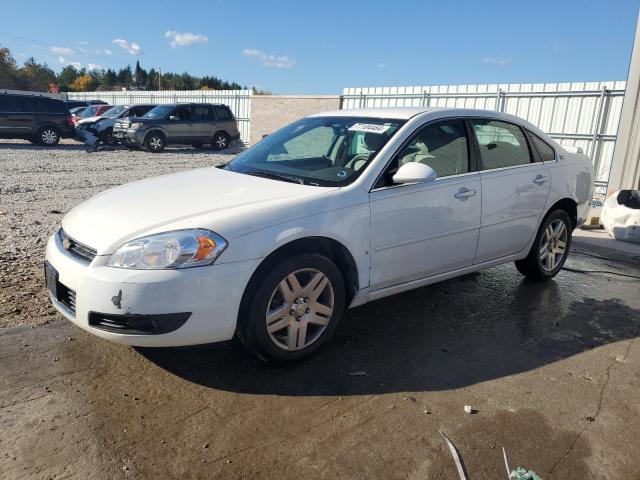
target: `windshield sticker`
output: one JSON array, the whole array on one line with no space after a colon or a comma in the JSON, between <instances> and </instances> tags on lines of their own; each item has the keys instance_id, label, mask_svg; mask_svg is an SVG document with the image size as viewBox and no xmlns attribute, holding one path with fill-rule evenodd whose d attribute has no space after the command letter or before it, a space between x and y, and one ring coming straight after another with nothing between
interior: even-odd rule
<instances>
[{"instance_id":1,"label":"windshield sticker","mask_svg":"<svg viewBox=\"0 0 640 480\"><path fill-rule=\"evenodd\" d=\"M371 124L361 123L357 123L349 128L349 131L353 131L373 133L380 134L384 133L391 127L388 125Z\"/></svg>"}]
</instances>

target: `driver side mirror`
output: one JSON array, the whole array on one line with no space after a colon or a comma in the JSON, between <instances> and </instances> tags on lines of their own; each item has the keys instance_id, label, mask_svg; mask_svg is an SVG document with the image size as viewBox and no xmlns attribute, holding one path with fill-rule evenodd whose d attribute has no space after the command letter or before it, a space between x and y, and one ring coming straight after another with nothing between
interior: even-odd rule
<instances>
[{"instance_id":1,"label":"driver side mirror","mask_svg":"<svg viewBox=\"0 0 640 480\"><path fill-rule=\"evenodd\" d=\"M401 166L392 178L395 184L422 183L427 183L437 179L437 174L435 170L429 166L425 164L417 162L409 162Z\"/></svg>"}]
</instances>

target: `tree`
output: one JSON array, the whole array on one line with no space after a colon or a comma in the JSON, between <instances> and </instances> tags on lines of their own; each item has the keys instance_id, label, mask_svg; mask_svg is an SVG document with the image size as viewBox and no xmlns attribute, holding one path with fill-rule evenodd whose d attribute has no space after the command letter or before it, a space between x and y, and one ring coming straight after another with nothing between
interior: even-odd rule
<instances>
[{"instance_id":1,"label":"tree","mask_svg":"<svg viewBox=\"0 0 640 480\"><path fill-rule=\"evenodd\" d=\"M0 88L9 89L15 89L19 87L19 83L17 71L16 63L8 48L0 48Z\"/></svg>"},{"instance_id":2,"label":"tree","mask_svg":"<svg viewBox=\"0 0 640 480\"><path fill-rule=\"evenodd\" d=\"M146 80L145 85L146 90L157 90L158 84L158 74L153 67L148 72Z\"/></svg>"},{"instance_id":3,"label":"tree","mask_svg":"<svg viewBox=\"0 0 640 480\"><path fill-rule=\"evenodd\" d=\"M73 65L68 65L64 67L58 76L57 81L61 91L69 91L71 85L76 79L79 75L78 71Z\"/></svg>"},{"instance_id":4,"label":"tree","mask_svg":"<svg viewBox=\"0 0 640 480\"><path fill-rule=\"evenodd\" d=\"M55 73L45 64L44 65L38 64L34 58L30 57L26 61L21 69L18 71L21 82L21 88L31 91L39 91L43 92L49 89L50 84L55 83L56 79Z\"/></svg>"},{"instance_id":5,"label":"tree","mask_svg":"<svg viewBox=\"0 0 640 480\"><path fill-rule=\"evenodd\" d=\"M73 91L84 92L90 91L94 91L96 87L96 82L94 78L90 75L85 74L77 77L71 84L70 87Z\"/></svg>"},{"instance_id":6,"label":"tree","mask_svg":"<svg viewBox=\"0 0 640 480\"><path fill-rule=\"evenodd\" d=\"M123 87L129 88L133 82L133 75L132 70L130 65L127 65L127 67L119 70L117 76L117 83Z\"/></svg>"}]
</instances>

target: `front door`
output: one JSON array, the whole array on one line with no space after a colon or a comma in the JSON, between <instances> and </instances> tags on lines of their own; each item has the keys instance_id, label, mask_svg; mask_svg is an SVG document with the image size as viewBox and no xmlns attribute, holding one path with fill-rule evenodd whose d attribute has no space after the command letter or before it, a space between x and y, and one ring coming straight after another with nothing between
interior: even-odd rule
<instances>
[{"instance_id":1,"label":"front door","mask_svg":"<svg viewBox=\"0 0 640 480\"><path fill-rule=\"evenodd\" d=\"M469 143L465 121L460 118L433 122L420 128L408 143L394 158L370 194L371 224L371 289L375 290L397 284L462 268L473 264L477 245L481 212L482 189L479 174L470 167ZM437 172L438 178L430 183L394 185L391 176L406 162L419 162L427 164Z\"/></svg>"},{"instance_id":2,"label":"front door","mask_svg":"<svg viewBox=\"0 0 640 480\"><path fill-rule=\"evenodd\" d=\"M168 141L169 143L188 144L192 142L195 135L195 125L192 118L192 114L190 108L187 106L177 106L171 113L166 126L169 136Z\"/></svg>"},{"instance_id":3,"label":"front door","mask_svg":"<svg viewBox=\"0 0 640 480\"><path fill-rule=\"evenodd\" d=\"M541 162L535 162L536 158L523 131L519 126L507 122L485 119L472 119L471 123L477 140L480 154L479 165L482 188L482 216L478 248L475 263L481 263L515 254L524 250L535 235L550 191L550 174L548 166Z\"/></svg>"}]
</instances>

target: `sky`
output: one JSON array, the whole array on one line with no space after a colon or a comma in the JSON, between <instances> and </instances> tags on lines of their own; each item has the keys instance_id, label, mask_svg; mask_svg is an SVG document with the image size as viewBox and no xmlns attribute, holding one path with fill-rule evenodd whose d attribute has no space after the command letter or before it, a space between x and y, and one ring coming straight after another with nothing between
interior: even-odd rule
<instances>
[{"instance_id":1,"label":"sky","mask_svg":"<svg viewBox=\"0 0 640 480\"><path fill-rule=\"evenodd\" d=\"M3 20L0 25L0 46L9 47L19 64L31 56L58 71L67 63L90 68L121 68L138 60L145 67L201 76L208 75L279 94L341 94L343 87L401 86L492 83L522 83L626 80L640 2L633 0L557 0L553 1L497 0L355 0L293 1L247 0L98 2L0 0Z\"/></svg>"}]
</instances>

